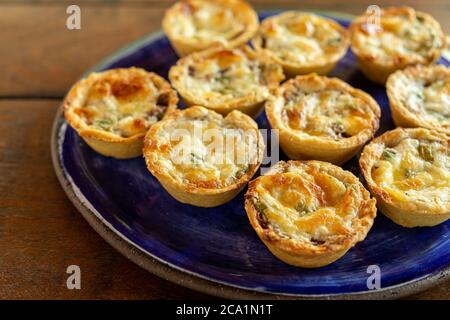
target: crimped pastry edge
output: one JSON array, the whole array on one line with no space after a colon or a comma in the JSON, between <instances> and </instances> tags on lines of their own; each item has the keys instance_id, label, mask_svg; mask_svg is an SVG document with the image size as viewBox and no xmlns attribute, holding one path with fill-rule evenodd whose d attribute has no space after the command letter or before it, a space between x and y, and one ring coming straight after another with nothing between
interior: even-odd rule
<instances>
[{"instance_id":1,"label":"crimped pastry edge","mask_svg":"<svg viewBox=\"0 0 450 320\"><path fill-rule=\"evenodd\" d=\"M354 156L362 147L364 144L372 138L379 127L379 122L381 115L381 111L376 101L366 93L361 90L352 87L340 79L334 78L329 78L315 74L299 76L282 84L268 100L266 104L266 114L272 129L277 129L280 145L284 152L290 159L299 160L309 160L313 159L330 162L339 165L344 163ZM278 99L282 99L284 91L288 86L294 85L300 89L312 82L317 82L322 85L327 89L337 89L346 92L364 101L372 110L375 116L372 122L372 130L365 130L350 138L335 140L312 136L301 136L291 129L287 127L282 120L276 106Z\"/></svg>"},{"instance_id":2,"label":"crimped pastry edge","mask_svg":"<svg viewBox=\"0 0 450 320\"><path fill-rule=\"evenodd\" d=\"M213 104L200 97L193 94L186 88L183 82L184 76L184 71L188 66L191 61L200 60L200 61L211 54L225 50L239 50L252 59L257 59L268 64L275 64L271 59L264 55L260 55L246 45L242 46L238 48L230 49L225 48L219 45L203 51L194 53L177 61L176 65L172 66L169 72L169 78L173 86L175 87L185 103L189 106L193 106L200 105L219 113L223 115L226 115L234 110L240 111L254 118L259 115L263 108L266 101L266 98L261 97L256 91L254 94L236 98L232 100L218 104ZM284 75L281 69L273 71L279 73L279 77L275 80L267 85L269 91L273 91L278 87L280 82L284 79Z\"/></svg>"},{"instance_id":3,"label":"crimped pastry edge","mask_svg":"<svg viewBox=\"0 0 450 320\"><path fill-rule=\"evenodd\" d=\"M169 92L169 101L164 116L169 112L177 109L178 98L177 93L172 88L169 83L157 74L138 68L132 67L130 68L121 68L113 69L101 72L95 72L80 80L74 84L66 96L63 102L63 109L65 118L69 124L92 149L103 155L121 159L133 158L142 155L143 143L145 132L128 137L122 137L116 134L93 128L88 128L84 121L70 111L78 104L83 104L87 93L90 87L94 82L103 77L119 73L139 73L143 74L156 84Z\"/></svg>"},{"instance_id":4,"label":"crimped pastry edge","mask_svg":"<svg viewBox=\"0 0 450 320\"><path fill-rule=\"evenodd\" d=\"M250 223L261 240L274 255L286 263L296 266L308 268L315 268L324 266L332 263L342 257L351 248L357 243L364 240L372 226L377 212L375 199L370 198L370 193L366 190L357 177L352 174L352 173L330 163L319 161L302 161L290 160L286 162L280 161L267 172L263 175L271 175L285 172L290 166L305 165L316 166L320 171L324 170L337 177L359 185L363 191L363 202L358 219L362 222L358 229L349 237L339 244L323 245L314 245L310 243L305 243L291 239L284 239L271 229L264 229L257 218L258 212L253 203L252 199L256 193L255 186L259 178L254 179L249 183L249 187L245 197L245 207Z\"/></svg>"},{"instance_id":5,"label":"crimped pastry edge","mask_svg":"<svg viewBox=\"0 0 450 320\"><path fill-rule=\"evenodd\" d=\"M438 206L428 203L421 203L420 205L416 202L399 203L394 201L385 190L376 183L372 178L371 172L373 167L378 160L386 146L390 147L395 145L400 141L409 137L438 140L445 140L450 144L450 137L444 134L422 128L404 129L406 128L397 128L387 132L371 141L364 149L359 160L359 165L369 189L371 193L377 200L377 205L382 213L396 223L405 227L434 226L445 221L450 218L450 204L444 207Z\"/></svg>"},{"instance_id":6,"label":"crimped pastry edge","mask_svg":"<svg viewBox=\"0 0 450 320\"><path fill-rule=\"evenodd\" d=\"M313 73L324 75L328 74L333 69L346 53L350 45L350 36L348 30L343 27L338 23L331 19L319 16L321 17L335 29L339 31L343 40L342 43L341 50L337 51L334 55L330 55L327 59L320 59L314 62L298 63L286 61L278 57L269 50L262 47L262 35L258 32L251 40L251 42L256 51L268 56L277 63L281 65L287 78L292 78L298 75L303 75ZM280 14L266 18L260 25L285 17L289 15L302 14L317 16L313 13L298 11L287 11Z\"/></svg>"},{"instance_id":7,"label":"crimped pastry edge","mask_svg":"<svg viewBox=\"0 0 450 320\"><path fill-rule=\"evenodd\" d=\"M182 116L186 116L194 118L201 114L213 113L217 117L222 115L201 106L194 106L187 109L172 111L167 117L150 128L145 137L144 142L144 156L148 170L160 182L167 192L177 200L183 203L201 207L214 207L226 203L235 197L245 186L255 174L262 162L265 147L262 135L259 131L256 122L248 116L238 111L233 111L223 118L230 121L240 127L250 129L256 130L258 139L258 151L256 164L250 164L250 169L234 183L222 188L205 188L188 186L177 181L160 170L150 159L149 154L155 151L152 146L153 138L157 131L165 125L167 121L172 121Z\"/></svg>"},{"instance_id":8,"label":"crimped pastry edge","mask_svg":"<svg viewBox=\"0 0 450 320\"><path fill-rule=\"evenodd\" d=\"M396 83L400 78L404 76L415 79L422 79L433 80L440 77L445 77L450 78L450 68L441 65L425 66L418 65L418 66L409 67L403 70L399 70L389 76L386 86L392 117L397 127L421 127L442 132L450 136L450 124L446 127L441 125L438 121L427 121L419 115L413 113L402 101L400 92L396 88Z\"/></svg>"},{"instance_id":9,"label":"crimped pastry edge","mask_svg":"<svg viewBox=\"0 0 450 320\"><path fill-rule=\"evenodd\" d=\"M405 7L389 7L381 9L381 14L390 14L405 13L405 12L417 14L439 31L442 42L442 46L439 48L434 48L430 50L427 56L420 60L408 59L401 59L385 61L381 59L377 59L368 54L353 41L354 36L359 30L359 25L365 21L370 17L371 13L365 13L355 18L349 28L350 32L351 48L357 59L360 68L364 75L370 80L384 86L389 75L398 70L403 69L409 66L418 64L429 65L434 63L440 58L441 54L447 45L447 39L440 26L439 22L435 20L432 16L423 12L417 11L413 8L404 6Z\"/></svg>"},{"instance_id":10,"label":"crimped pastry edge","mask_svg":"<svg viewBox=\"0 0 450 320\"><path fill-rule=\"evenodd\" d=\"M212 41L204 42L202 43L193 39L178 36L173 32L173 28L171 22L180 12L180 5L182 1L179 1L166 10L162 23L162 27L174 49L181 58L192 53L204 50L218 44L218 42ZM244 44L257 32L259 25L259 20L257 15L253 8L246 1L240 0L211 0L213 1L226 4L228 6L235 6L240 12L247 12L246 27L245 31L236 38L231 41L229 41L224 45L228 48L234 48Z\"/></svg>"}]
</instances>

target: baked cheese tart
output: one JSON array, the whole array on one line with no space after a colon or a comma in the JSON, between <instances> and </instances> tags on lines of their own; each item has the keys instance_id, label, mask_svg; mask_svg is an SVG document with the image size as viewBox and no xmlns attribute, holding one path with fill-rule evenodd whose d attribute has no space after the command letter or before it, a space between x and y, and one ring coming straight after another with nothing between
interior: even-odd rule
<instances>
[{"instance_id":1,"label":"baked cheese tart","mask_svg":"<svg viewBox=\"0 0 450 320\"><path fill-rule=\"evenodd\" d=\"M399 70L390 76L386 84L392 116L396 125L403 127L423 127L440 131L450 135L450 69L442 65L435 65L433 66L422 66L410 67L404 70Z\"/></svg>"},{"instance_id":2,"label":"baked cheese tart","mask_svg":"<svg viewBox=\"0 0 450 320\"><path fill-rule=\"evenodd\" d=\"M433 226L443 222L450 218L450 155L449 151L450 136L426 129L420 128L408 129L398 128L387 132L375 139L365 147L360 159L360 166L370 190L377 201L379 209L388 217L396 223L406 227Z\"/></svg>"},{"instance_id":3,"label":"baked cheese tart","mask_svg":"<svg viewBox=\"0 0 450 320\"><path fill-rule=\"evenodd\" d=\"M184 0L174 4L171 8L167 10L162 23L165 32L174 48L180 56L184 56L196 51L200 51L208 48L215 44L220 44L226 47L232 48L244 44L254 35L258 28L259 24L258 16L251 6L244 1L240 0Z\"/></svg>"},{"instance_id":4,"label":"baked cheese tart","mask_svg":"<svg viewBox=\"0 0 450 320\"><path fill-rule=\"evenodd\" d=\"M65 117L71 127L75 129L88 145L100 154L117 158L129 158L136 157L142 154L144 136L149 127L163 118L167 111L176 109L178 100L177 95L168 82L156 74L137 68L129 68L127 69L114 69L98 73L92 73L88 77L77 82L70 90L63 103Z\"/></svg>"},{"instance_id":5,"label":"baked cheese tart","mask_svg":"<svg viewBox=\"0 0 450 320\"><path fill-rule=\"evenodd\" d=\"M262 52L268 55L283 67L286 75L290 77L314 72L320 74L326 74L333 69L336 64L346 53L350 42L347 30L334 21L311 13L293 11L290 11L265 19L261 24L259 31L252 40L253 45L257 51Z\"/></svg>"},{"instance_id":6,"label":"baked cheese tart","mask_svg":"<svg viewBox=\"0 0 450 320\"><path fill-rule=\"evenodd\" d=\"M193 54L179 60L176 65L171 68L169 74L170 81L180 94L188 105L201 105L225 115L231 111L238 110L255 117L261 110L271 91L275 89L284 78L282 68L266 57L258 55L247 46L239 48L229 49L217 47Z\"/></svg>"},{"instance_id":7,"label":"baked cheese tart","mask_svg":"<svg viewBox=\"0 0 450 320\"><path fill-rule=\"evenodd\" d=\"M355 19L350 28L351 34L351 47L357 58L361 69L367 78L377 83L384 85L389 75L395 71L411 65L428 65L437 61L447 44L446 38L438 22L428 14L416 11L412 8L406 7L390 7L380 10L379 25L376 24L377 18L371 13L366 13Z\"/></svg>"},{"instance_id":8,"label":"baked cheese tart","mask_svg":"<svg viewBox=\"0 0 450 320\"><path fill-rule=\"evenodd\" d=\"M365 143L371 139L379 126L380 109L375 100L362 91L354 88L339 79L312 74L304 76L299 76L286 82L277 89L274 95L269 98L266 105L266 113L272 129L278 129L279 141L281 148L290 159L300 159L305 160L312 159L326 161L338 164L342 164L355 155Z\"/></svg>"},{"instance_id":9,"label":"baked cheese tart","mask_svg":"<svg viewBox=\"0 0 450 320\"><path fill-rule=\"evenodd\" d=\"M263 139L254 120L248 116L238 111L233 111L225 117L215 112L199 106L195 106L184 110L177 110L168 115L165 119L151 127L145 138L144 155L148 169L171 195L180 202L202 207L213 207L226 203L236 196L253 176L259 167L263 159L264 145Z\"/></svg>"},{"instance_id":10,"label":"baked cheese tart","mask_svg":"<svg viewBox=\"0 0 450 320\"><path fill-rule=\"evenodd\" d=\"M280 161L265 174L250 182L248 190L245 196L245 208L251 224L260 238L272 253L281 260L291 265L310 268L325 266L335 261L341 257L358 242L364 239L372 226L376 213L376 206L375 199L371 199L369 193L352 173L329 163L317 161Z\"/></svg>"}]
</instances>

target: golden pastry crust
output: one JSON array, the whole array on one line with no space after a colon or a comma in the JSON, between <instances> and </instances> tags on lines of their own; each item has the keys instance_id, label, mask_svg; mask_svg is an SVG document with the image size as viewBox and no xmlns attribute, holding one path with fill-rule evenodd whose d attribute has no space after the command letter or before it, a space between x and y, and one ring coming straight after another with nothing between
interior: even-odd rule
<instances>
[{"instance_id":1,"label":"golden pastry crust","mask_svg":"<svg viewBox=\"0 0 450 320\"><path fill-rule=\"evenodd\" d=\"M450 69L442 65L436 65L434 66L417 66L397 71L388 78L386 85L392 116L394 121L397 126L406 127L422 127L450 134Z\"/></svg>"},{"instance_id":2,"label":"golden pastry crust","mask_svg":"<svg viewBox=\"0 0 450 320\"><path fill-rule=\"evenodd\" d=\"M179 56L185 56L191 53L206 49L216 44L220 44L225 47L229 48L233 48L244 44L254 35L258 28L259 22L257 14L249 4L241 0L184 0L176 3L166 11L162 24L165 32Z\"/></svg>"},{"instance_id":3,"label":"golden pastry crust","mask_svg":"<svg viewBox=\"0 0 450 320\"><path fill-rule=\"evenodd\" d=\"M428 65L436 62L447 45L447 40L438 22L428 14L416 11L409 7L389 7L381 10L380 23L379 29L373 25L374 18L373 13L366 13L356 18L350 27L351 37L351 48L358 60L360 68L367 78L377 83L384 85L389 75L397 70L413 65Z\"/></svg>"},{"instance_id":4,"label":"golden pastry crust","mask_svg":"<svg viewBox=\"0 0 450 320\"><path fill-rule=\"evenodd\" d=\"M98 73L92 73L88 77L77 82L68 93L63 104L65 118L83 139L89 145L100 154L117 158L129 158L136 157L142 154L144 136L149 127L164 117L167 112L176 109L178 101L177 95L168 82L156 74L137 68L130 68L126 69L114 69Z\"/></svg>"},{"instance_id":5,"label":"golden pastry crust","mask_svg":"<svg viewBox=\"0 0 450 320\"><path fill-rule=\"evenodd\" d=\"M266 104L266 113L272 129L278 129L280 146L290 159L300 159L304 160L313 159L331 162L337 164L342 164L355 155L365 143L371 139L379 127L380 109L375 100L361 90L356 89L336 78L329 78L314 74L303 76L299 76L286 82L277 89L275 94L269 98Z\"/></svg>"},{"instance_id":6,"label":"golden pastry crust","mask_svg":"<svg viewBox=\"0 0 450 320\"><path fill-rule=\"evenodd\" d=\"M265 174L250 182L248 190L245 196L245 208L251 224L260 238L272 253L283 261L291 265L312 268L324 266L333 262L341 257L358 242L364 240L372 225L376 214L376 205L375 200L370 198L370 194L353 174L329 163L317 161L280 161Z\"/></svg>"},{"instance_id":7,"label":"golden pastry crust","mask_svg":"<svg viewBox=\"0 0 450 320\"><path fill-rule=\"evenodd\" d=\"M406 227L433 226L443 222L450 218L450 160L449 153L450 139L447 135L421 128L409 129L397 128L378 137L365 147L360 158L360 166L371 193L376 198L379 209L388 217L396 223Z\"/></svg>"},{"instance_id":8,"label":"golden pastry crust","mask_svg":"<svg viewBox=\"0 0 450 320\"><path fill-rule=\"evenodd\" d=\"M248 116L238 111L234 111L224 117L215 112L199 106L195 106L184 110L177 110L168 115L164 120L154 125L147 133L144 145L144 155L148 169L171 195L180 202L202 207L213 207L221 205L229 201L236 196L253 176L262 162L264 149L264 143L255 121Z\"/></svg>"},{"instance_id":9,"label":"golden pastry crust","mask_svg":"<svg viewBox=\"0 0 450 320\"><path fill-rule=\"evenodd\" d=\"M311 73L326 74L334 68L337 63L346 53L350 43L348 31L335 21L314 14L303 12L293 11L290 11L268 18L263 21L257 34L252 40L253 45L257 51L266 54L283 67L285 74L289 77Z\"/></svg>"},{"instance_id":10,"label":"golden pastry crust","mask_svg":"<svg viewBox=\"0 0 450 320\"><path fill-rule=\"evenodd\" d=\"M170 81L180 94L188 105L201 105L225 115L235 109L254 117L260 112L270 92L274 90L284 78L282 68L264 56L258 55L247 46L239 48L229 49L218 47L193 54L178 61L176 65L171 68L169 74Z\"/></svg>"}]
</instances>

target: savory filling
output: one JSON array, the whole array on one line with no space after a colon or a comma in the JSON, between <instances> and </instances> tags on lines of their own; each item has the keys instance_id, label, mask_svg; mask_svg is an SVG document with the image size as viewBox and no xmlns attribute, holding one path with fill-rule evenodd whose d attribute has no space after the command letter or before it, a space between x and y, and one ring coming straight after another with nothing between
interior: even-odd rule
<instances>
[{"instance_id":1,"label":"savory filling","mask_svg":"<svg viewBox=\"0 0 450 320\"><path fill-rule=\"evenodd\" d=\"M303 166L301 167L290 167L287 172L272 175L262 176L258 179L255 185L256 196L252 199L254 206L258 212L258 219L261 226L266 229L270 228L282 238L308 242L317 245L328 243L339 243L354 233L354 229L360 210L360 200L364 195L363 187L359 184L346 182L314 166Z\"/></svg>"},{"instance_id":2,"label":"savory filling","mask_svg":"<svg viewBox=\"0 0 450 320\"><path fill-rule=\"evenodd\" d=\"M340 32L326 19L315 15L294 13L295 14L286 14L273 18L269 18L261 24L262 47L269 50L281 60L300 64L309 62L313 62L318 59L323 59L323 57L341 51L344 44L344 40Z\"/></svg>"},{"instance_id":3,"label":"savory filling","mask_svg":"<svg viewBox=\"0 0 450 320\"><path fill-rule=\"evenodd\" d=\"M172 26L176 35L201 41L209 41L213 40L219 42L225 43L229 40L236 38L244 32L246 27L244 16L245 12L238 11L232 6L227 5L225 2L217 1L207 1L190 0L179 3L181 14L174 16L174 20Z\"/></svg>"},{"instance_id":4,"label":"savory filling","mask_svg":"<svg viewBox=\"0 0 450 320\"><path fill-rule=\"evenodd\" d=\"M434 48L439 48L443 45L440 32L438 28L425 19L423 15L410 10L407 10L400 14L391 15L387 14L381 16L379 28L371 26L369 21L360 24L359 32L355 35L359 49L365 51L368 55L376 57L379 59L390 60L394 57L409 59L413 58L420 59L427 56L430 50Z\"/></svg>"},{"instance_id":5,"label":"savory filling","mask_svg":"<svg viewBox=\"0 0 450 320\"><path fill-rule=\"evenodd\" d=\"M90 128L104 131L116 134L122 137L130 137L138 134L145 133L150 126L162 118L168 106L170 93L159 89L155 85L149 78L139 74L135 74L127 76L118 75L103 77L97 80L89 89L83 105L75 108L74 111L84 122Z\"/></svg>"},{"instance_id":6,"label":"savory filling","mask_svg":"<svg viewBox=\"0 0 450 320\"><path fill-rule=\"evenodd\" d=\"M285 101L282 112L282 120L290 129L300 131L309 135L333 139L349 138L358 134L363 130L372 128L374 115L372 110L364 101L345 92L337 90L327 90L311 92L301 92L294 86L287 89L284 93L284 97Z\"/></svg>"},{"instance_id":7,"label":"savory filling","mask_svg":"<svg viewBox=\"0 0 450 320\"><path fill-rule=\"evenodd\" d=\"M438 79L431 81L427 81L420 79L415 79L405 76L401 76L396 83L397 90L401 95L402 102L409 110L427 121L434 122L439 122L450 126L450 78Z\"/></svg>"},{"instance_id":8,"label":"savory filling","mask_svg":"<svg viewBox=\"0 0 450 320\"><path fill-rule=\"evenodd\" d=\"M194 96L205 100L209 103L214 104L222 103L239 98L251 96L258 96L262 100L266 99L269 95L269 86L274 80L277 84L283 77L281 69L278 65L261 61L248 56L244 51L238 50L222 50L211 53L207 58L203 56L198 59L193 59L185 69L183 79L185 88Z\"/></svg>"},{"instance_id":9,"label":"savory filling","mask_svg":"<svg viewBox=\"0 0 450 320\"><path fill-rule=\"evenodd\" d=\"M194 119L183 118L171 120L161 127L153 138L155 142L152 162L165 174L185 185L202 188L222 188L235 183L250 170L251 165L256 165L258 160L258 138L256 129L242 129L220 117L216 118L203 117Z\"/></svg>"},{"instance_id":10,"label":"savory filling","mask_svg":"<svg viewBox=\"0 0 450 320\"><path fill-rule=\"evenodd\" d=\"M374 166L372 170L372 179L396 201L409 202L413 201L427 203L433 203L439 205L450 202L450 160L448 143L436 141L424 140L420 140L413 138L406 138L401 141L395 147L385 148L381 157Z\"/></svg>"}]
</instances>

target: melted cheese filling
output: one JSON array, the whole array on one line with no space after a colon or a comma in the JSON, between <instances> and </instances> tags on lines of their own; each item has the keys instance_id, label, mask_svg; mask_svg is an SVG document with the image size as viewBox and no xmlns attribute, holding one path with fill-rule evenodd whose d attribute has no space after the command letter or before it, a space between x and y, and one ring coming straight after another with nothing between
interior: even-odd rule
<instances>
[{"instance_id":1,"label":"melted cheese filling","mask_svg":"<svg viewBox=\"0 0 450 320\"><path fill-rule=\"evenodd\" d=\"M298 92L291 89L285 92L285 99L287 100L282 111L282 118L284 122L289 128L313 136L317 136L335 139L348 138L356 135L363 130L371 128L372 124L373 113L369 107L362 100L347 93L336 90L329 90L307 93Z\"/></svg>"},{"instance_id":2,"label":"melted cheese filling","mask_svg":"<svg viewBox=\"0 0 450 320\"><path fill-rule=\"evenodd\" d=\"M434 122L436 121L450 126L450 79L439 79L429 83L423 80L413 79L409 77L403 76L396 83L397 90L401 93L401 98L405 106L412 112L418 115L428 121Z\"/></svg>"},{"instance_id":3,"label":"melted cheese filling","mask_svg":"<svg viewBox=\"0 0 450 320\"><path fill-rule=\"evenodd\" d=\"M83 106L77 108L73 111L91 128L108 132L119 135L123 137L129 137L141 133L145 133L150 126L162 118L168 105L168 93L161 93L149 79L138 75L135 75L130 78L124 78L110 77L101 79L95 82L89 90Z\"/></svg>"},{"instance_id":4,"label":"melted cheese filling","mask_svg":"<svg viewBox=\"0 0 450 320\"><path fill-rule=\"evenodd\" d=\"M191 0L180 3L182 14L175 15L173 23L174 33L180 36L195 39L201 41L213 41L220 42L224 44L228 41L238 36L245 31L246 26L243 22L241 16L243 13L237 12L232 8L223 4L206 1L199 1Z\"/></svg>"},{"instance_id":5,"label":"melted cheese filling","mask_svg":"<svg viewBox=\"0 0 450 320\"><path fill-rule=\"evenodd\" d=\"M341 34L329 24L327 20L317 16L300 14L302 15L288 16L283 19L270 19L261 25L261 30L263 38L263 47L269 50L280 59L296 63L302 63L313 62L318 59L321 59L328 54L332 54L341 49L343 40Z\"/></svg>"},{"instance_id":6,"label":"melted cheese filling","mask_svg":"<svg viewBox=\"0 0 450 320\"><path fill-rule=\"evenodd\" d=\"M183 119L171 121L157 132L157 156L156 165L175 180L186 185L204 188L222 188L235 183L250 169L249 164L256 164L258 153L256 130L245 130L217 119Z\"/></svg>"},{"instance_id":7,"label":"melted cheese filling","mask_svg":"<svg viewBox=\"0 0 450 320\"><path fill-rule=\"evenodd\" d=\"M336 240L352 234L353 221L359 214L359 199L363 198L361 187L355 184L346 183L323 171L309 167L305 168L290 168L288 172L260 177L256 187L258 198L253 199L255 207L262 218L262 225L269 225L281 238L290 238L301 241L309 241L315 244L322 244L330 240Z\"/></svg>"},{"instance_id":8,"label":"melted cheese filling","mask_svg":"<svg viewBox=\"0 0 450 320\"><path fill-rule=\"evenodd\" d=\"M398 15L394 16L382 16L380 20L380 30L373 28L368 24L361 24L361 31L356 34L359 49L364 51L369 55L383 59L389 60L394 56L420 59L428 53L431 49L440 47L443 44L436 29L425 22L421 16L411 15Z\"/></svg>"},{"instance_id":9,"label":"melted cheese filling","mask_svg":"<svg viewBox=\"0 0 450 320\"><path fill-rule=\"evenodd\" d=\"M266 99L269 95L269 89L267 86L267 82L277 66L273 64L266 64L257 60L249 58L244 52L236 50L230 51L224 50L215 52L205 59L198 61L194 61L187 67L183 78L185 88L197 97L201 97L210 103L215 104L224 103L231 100L248 96L260 96L261 100Z\"/></svg>"},{"instance_id":10,"label":"melted cheese filling","mask_svg":"<svg viewBox=\"0 0 450 320\"><path fill-rule=\"evenodd\" d=\"M403 139L396 147L385 149L380 159L374 166L372 170L372 178L378 185L388 192L391 197L397 201L408 202L432 202L438 205L450 202L450 158L448 152L448 146L436 141L424 141L411 138Z\"/></svg>"}]
</instances>

